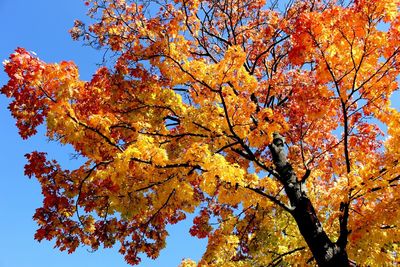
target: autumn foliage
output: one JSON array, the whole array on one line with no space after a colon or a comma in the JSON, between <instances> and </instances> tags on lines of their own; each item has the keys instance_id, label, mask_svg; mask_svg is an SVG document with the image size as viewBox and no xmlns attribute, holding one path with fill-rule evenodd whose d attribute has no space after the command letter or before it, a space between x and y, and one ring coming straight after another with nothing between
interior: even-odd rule
<instances>
[{"instance_id":1,"label":"autumn foliage","mask_svg":"<svg viewBox=\"0 0 400 267\"><path fill-rule=\"evenodd\" d=\"M72 253L81 243L94 249L117 245L129 264L138 264L143 253L154 259L166 244L166 226L184 220L188 214L195 213L190 235L208 239L208 247L199 263L184 259L181 266L270 266L299 265L343 266L355 263L366 266L386 266L399 263L400 179L400 113L391 103L391 97L399 88L397 78L400 71L400 17L398 0L363 0L345 1L185 0L163 1L93 0L87 2L91 25L76 21L70 32L73 38L82 40L96 48L109 49L113 54L89 81L80 80L77 66L73 62L47 63L19 47L4 64L9 80L0 91L12 100L9 108L16 121L21 137L25 139L35 134L38 125L45 123L48 138L70 146L87 161L76 170L66 170L41 151L27 154L26 176L37 178L42 185L43 205L33 216L39 226L35 237L38 241L55 239L57 247Z\"/></svg>"}]
</instances>

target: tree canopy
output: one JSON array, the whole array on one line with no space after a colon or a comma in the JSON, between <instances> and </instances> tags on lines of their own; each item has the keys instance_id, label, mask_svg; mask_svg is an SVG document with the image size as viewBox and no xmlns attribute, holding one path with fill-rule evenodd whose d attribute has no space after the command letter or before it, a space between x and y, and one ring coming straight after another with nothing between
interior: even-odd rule
<instances>
[{"instance_id":1,"label":"tree canopy","mask_svg":"<svg viewBox=\"0 0 400 267\"><path fill-rule=\"evenodd\" d=\"M56 246L71 253L81 244L94 248L118 245L128 264L138 264L143 253L154 259L166 244L167 226L185 219L187 214L195 214L190 234L209 241L201 261L183 260L182 266L260 266L294 265L344 266L357 264L378 266L399 263L400 179L400 113L391 104L391 97L399 88L397 79L400 71L400 2L396 0L297 0L285 1L253 0L92 0L87 2L91 24L76 21L70 31L72 38L106 51L105 62L88 81L80 80L77 66L72 62L46 63L23 48L17 48L4 65L10 80L0 91L12 100L9 108L15 119L21 137L25 139L35 134L38 126L45 122L48 138L62 144L70 144L85 161L78 169L68 170L42 152L27 153L26 175L38 179L42 186L43 206L37 209L34 218L39 226L35 237L38 241L55 239Z\"/></svg>"}]
</instances>

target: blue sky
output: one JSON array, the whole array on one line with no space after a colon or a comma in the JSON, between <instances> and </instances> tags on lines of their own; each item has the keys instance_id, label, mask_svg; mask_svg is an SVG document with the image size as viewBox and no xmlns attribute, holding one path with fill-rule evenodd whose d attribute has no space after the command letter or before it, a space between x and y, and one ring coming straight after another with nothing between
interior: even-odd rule
<instances>
[{"instance_id":1,"label":"blue sky","mask_svg":"<svg viewBox=\"0 0 400 267\"><path fill-rule=\"evenodd\" d=\"M46 241L39 243L33 239L36 223L31 219L35 209L41 206L42 198L38 182L34 179L29 179L23 175L23 169L25 162L24 154L35 150L48 152L49 157L57 159L65 167L72 168L79 163L70 160L72 150L54 143L48 143L41 128L38 135L24 141L18 135L15 123L7 109L9 100L0 94L0 148L0 182L0 236L2 242L0 252L0 267L46 267L83 266L92 267L128 266L116 249L99 250L93 253L88 252L86 248L79 248L73 255L53 249L53 243ZM66 1L56 0L0 0L0 61L6 60L16 47L23 47L30 51L34 51L43 60L47 62L57 62L63 60L73 60L79 67L82 79L88 80L96 69L96 64L100 62L102 54L77 42L72 41L67 31L72 27L74 19L85 20L86 8L81 0L70 0ZM182 258L198 259L205 250L205 241L199 242L187 233L192 221L185 221L171 228L170 236L167 241L167 249L163 250L160 257L155 261L144 258L140 266L177 266ZM1 70L0 75L0 86L7 82L7 75Z\"/></svg>"}]
</instances>

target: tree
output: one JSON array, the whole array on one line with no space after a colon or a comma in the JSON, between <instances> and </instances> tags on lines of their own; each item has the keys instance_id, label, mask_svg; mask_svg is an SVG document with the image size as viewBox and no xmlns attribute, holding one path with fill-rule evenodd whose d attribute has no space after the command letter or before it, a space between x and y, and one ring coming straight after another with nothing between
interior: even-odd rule
<instances>
[{"instance_id":1,"label":"tree","mask_svg":"<svg viewBox=\"0 0 400 267\"><path fill-rule=\"evenodd\" d=\"M39 225L35 238L40 241L55 239L57 247L72 253L81 243L95 249L102 245L109 248L120 242L120 250L129 264L139 264L141 252L154 259L165 245L166 225L183 221L188 213L196 213L190 233L200 238L208 238L208 246L199 264L203 266L269 266L314 263L320 266L381 265L398 263L400 232L397 225L400 220L399 164L400 114L390 103L391 95L398 90L400 31L399 1L387 0L322 1L318 0L297 1L233 0L214 1L185 0L163 1L94 0L86 2L93 23L89 26L77 20L70 32L74 39L81 39L93 47L107 49L106 60L89 81L80 80L77 66L73 62L47 63L19 47L4 64L9 80L0 92L13 99L9 107L16 121L21 137L25 139L35 134L37 126L45 122L48 136L51 140L72 146L86 161L80 168L67 171L41 151L28 154L25 175L39 179L44 197L43 207L37 209L34 218ZM182 266L196 265L192 260L184 260Z\"/></svg>"}]
</instances>

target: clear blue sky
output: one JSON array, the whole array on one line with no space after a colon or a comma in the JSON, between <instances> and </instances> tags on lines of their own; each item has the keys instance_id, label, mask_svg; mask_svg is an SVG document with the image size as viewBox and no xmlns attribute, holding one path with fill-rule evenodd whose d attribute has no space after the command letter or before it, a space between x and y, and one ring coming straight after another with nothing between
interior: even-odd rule
<instances>
[{"instance_id":1,"label":"clear blue sky","mask_svg":"<svg viewBox=\"0 0 400 267\"><path fill-rule=\"evenodd\" d=\"M42 128L38 135L25 141L20 138L15 127L15 122L11 117L7 108L9 101L4 96L0 94L0 182L0 267L51 267L78 266L92 267L128 266L116 249L100 250L94 253L88 252L86 248L79 248L73 255L53 249L53 243L46 241L39 243L33 239L36 223L31 219L35 209L41 206L42 198L38 182L34 179L30 180L22 174L25 161L24 154L35 150L48 152L49 156L63 163L63 166L70 168L78 164L70 161L71 150L54 143L47 142ZM67 31L72 27L74 19L85 20L86 8L81 0L0 0L0 61L6 60L16 47L23 47L28 50L36 52L41 59L47 62L57 62L63 60L72 60L79 66L82 79L89 79L96 68L96 63L100 62L101 55L89 47L85 47L79 42L72 41ZM163 250L160 257L156 261L144 259L139 266L177 266L182 258L199 259L205 248L204 240L200 242L187 233L192 221L187 221L172 227L168 241L167 249ZM3 69L0 73L0 86L8 81Z\"/></svg>"}]
</instances>

